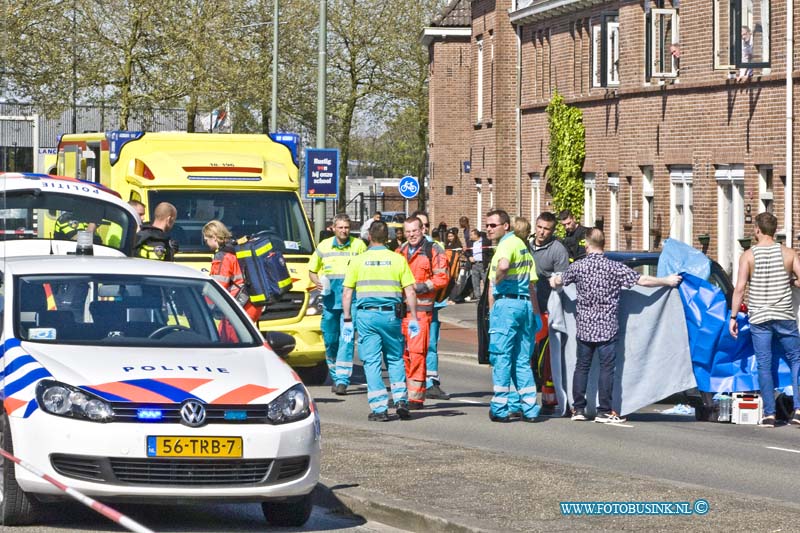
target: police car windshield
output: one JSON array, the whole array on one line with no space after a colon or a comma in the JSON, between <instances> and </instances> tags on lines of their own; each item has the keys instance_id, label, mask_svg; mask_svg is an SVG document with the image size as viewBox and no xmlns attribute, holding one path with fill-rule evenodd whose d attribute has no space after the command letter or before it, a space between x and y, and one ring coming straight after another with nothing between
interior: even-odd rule
<instances>
[{"instance_id":1,"label":"police car windshield","mask_svg":"<svg viewBox=\"0 0 800 533\"><path fill-rule=\"evenodd\" d=\"M180 252L205 253L209 251L202 234L202 229L207 222L213 219L221 220L231 231L235 238L252 235L264 231L271 236L273 244L285 255L309 255L314 251L308 224L297 195L291 192L245 191L213 191L180 190L176 191L154 191L149 193L149 208L163 202L169 202L177 208L178 216L170 235L178 242Z\"/></svg>"},{"instance_id":2,"label":"police car windshield","mask_svg":"<svg viewBox=\"0 0 800 533\"><path fill-rule=\"evenodd\" d=\"M211 348L238 346L259 346L261 342L252 325L218 285L209 280L157 276L71 275L17 276L14 285L15 334L19 339L36 342L66 344L140 346L179 346Z\"/></svg>"},{"instance_id":3,"label":"police car windshield","mask_svg":"<svg viewBox=\"0 0 800 533\"><path fill-rule=\"evenodd\" d=\"M126 255L130 254L136 226L130 214L123 208L108 202L89 198L36 190L15 190L6 192L0 200L0 240L45 239L72 241L76 240L79 231L88 230L93 231L95 243L123 251Z\"/></svg>"}]
</instances>

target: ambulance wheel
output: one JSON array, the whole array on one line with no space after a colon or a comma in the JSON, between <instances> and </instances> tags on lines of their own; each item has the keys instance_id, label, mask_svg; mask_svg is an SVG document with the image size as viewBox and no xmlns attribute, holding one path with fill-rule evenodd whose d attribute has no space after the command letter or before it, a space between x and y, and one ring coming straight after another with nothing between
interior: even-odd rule
<instances>
[{"instance_id":1,"label":"ambulance wheel","mask_svg":"<svg viewBox=\"0 0 800 533\"><path fill-rule=\"evenodd\" d=\"M312 496L310 493L294 501L262 502L262 509L266 519L271 525L281 527L299 527L304 525L308 520L312 511Z\"/></svg>"},{"instance_id":2,"label":"ambulance wheel","mask_svg":"<svg viewBox=\"0 0 800 533\"><path fill-rule=\"evenodd\" d=\"M326 362L323 362L313 367L309 367L297 368L297 371L305 385L324 385L329 373L328 367Z\"/></svg>"},{"instance_id":3,"label":"ambulance wheel","mask_svg":"<svg viewBox=\"0 0 800 533\"><path fill-rule=\"evenodd\" d=\"M36 518L36 502L18 486L15 475L15 463L3 457L0 463L0 479L2 483L0 490L0 525L9 526L32 524ZM10 427L7 416L3 415L0 419L0 448L13 455L13 446Z\"/></svg>"}]
</instances>

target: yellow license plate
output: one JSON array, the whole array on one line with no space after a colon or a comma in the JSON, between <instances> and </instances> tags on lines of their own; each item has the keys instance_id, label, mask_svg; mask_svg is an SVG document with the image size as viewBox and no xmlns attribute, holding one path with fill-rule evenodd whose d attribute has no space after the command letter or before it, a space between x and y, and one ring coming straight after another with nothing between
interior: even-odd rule
<instances>
[{"instance_id":1,"label":"yellow license plate","mask_svg":"<svg viewBox=\"0 0 800 533\"><path fill-rule=\"evenodd\" d=\"M237 458L243 456L243 441L241 437L200 437L178 436L147 436L147 457L206 457Z\"/></svg>"}]
</instances>

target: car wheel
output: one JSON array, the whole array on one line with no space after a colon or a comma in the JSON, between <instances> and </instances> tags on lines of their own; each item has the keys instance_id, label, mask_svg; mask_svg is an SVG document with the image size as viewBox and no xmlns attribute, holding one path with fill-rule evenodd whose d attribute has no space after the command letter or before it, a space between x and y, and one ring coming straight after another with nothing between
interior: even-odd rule
<instances>
[{"instance_id":1,"label":"car wheel","mask_svg":"<svg viewBox=\"0 0 800 533\"><path fill-rule=\"evenodd\" d=\"M262 507L266 520L272 525L280 527L298 527L304 525L310 517L312 510L312 495L310 493L294 501L266 502L262 503Z\"/></svg>"},{"instance_id":2,"label":"car wheel","mask_svg":"<svg viewBox=\"0 0 800 533\"><path fill-rule=\"evenodd\" d=\"M20 488L16 481L15 472L16 465L10 460L3 458L0 462L0 479L2 483L0 487L0 525L8 526L17 525L27 525L33 523L36 517L36 502ZM7 416L3 415L0 419L0 447L13 455L13 447L10 426Z\"/></svg>"},{"instance_id":3,"label":"car wheel","mask_svg":"<svg viewBox=\"0 0 800 533\"><path fill-rule=\"evenodd\" d=\"M329 370L326 362L323 362L313 367L305 367L296 369L304 384L309 385L323 385L328 376Z\"/></svg>"}]
</instances>

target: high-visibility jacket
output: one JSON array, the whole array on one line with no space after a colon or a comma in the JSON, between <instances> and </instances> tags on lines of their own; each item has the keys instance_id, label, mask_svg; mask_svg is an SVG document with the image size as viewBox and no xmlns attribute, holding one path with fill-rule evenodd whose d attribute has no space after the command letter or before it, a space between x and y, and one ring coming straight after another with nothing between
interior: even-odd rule
<instances>
[{"instance_id":1,"label":"high-visibility jacket","mask_svg":"<svg viewBox=\"0 0 800 533\"><path fill-rule=\"evenodd\" d=\"M342 285L351 259L356 256L366 251L367 247L361 239L350 236L345 244L340 244L335 237L323 240L312 255L309 262L309 271L325 276L330 280L331 292L323 297L323 303L326 309L341 309L341 303Z\"/></svg>"},{"instance_id":2,"label":"high-visibility jacket","mask_svg":"<svg viewBox=\"0 0 800 533\"><path fill-rule=\"evenodd\" d=\"M257 307L250 303L245 290L245 281L243 273L231 246L225 246L215 252L212 261L210 273L212 277L236 299L242 304L246 312L255 322L261 314L261 310Z\"/></svg>"},{"instance_id":3,"label":"high-visibility jacket","mask_svg":"<svg viewBox=\"0 0 800 533\"><path fill-rule=\"evenodd\" d=\"M490 267L489 278L494 295L529 295L529 284L538 280L533 259L527 244L515 234L508 232L498 242ZM509 269L506 276L499 284L495 285L498 263L503 257L509 261Z\"/></svg>"},{"instance_id":4,"label":"high-visibility jacket","mask_svg":"<svg viewBox=\"0 0 800 533\"><path fill-rule=\"evenodd\" d=\"M168 236L164 231L159 228L151 226L145 226L136 234L136 240L134 254L138 257L155 260L170 261L174 260L174 253Z\"/></svg>"},{"instance_id":5,"label":"high-visibility jacket","mask_svg":"<svg viewBox=\"0 0 800 533\"><path fill-rule=\"evenodd\" d=\"M423 239L417 248L412 252L409 242L404 243L396 252L406 259L417 283L425 284L429 290L425 292L417 292L417 311L432 311L436 294L438 290L448 285L449 279L448 259L444 250L437 242L428 243ZM430 247L430 260L425 247Z\"/></svg>"},{"instance_id":6,"label":"high-visibility jacket","mask_svg":"<svg viewBox=\"0 0 800 533\"><path fill-rule=\"evenodd\" d=\"M357 297L356 301L357 307L375 307L393 305L402 301L403 288L415 284L413 275L406 261L398 254L390 251L384 246L375 246L370 248L365 252L351 259L343 284L346 287L355 289Z\"/></svg>"}]
</instances>

